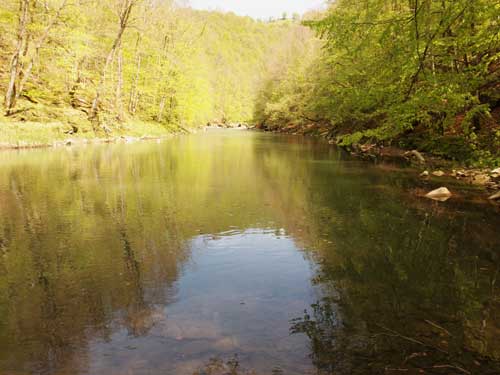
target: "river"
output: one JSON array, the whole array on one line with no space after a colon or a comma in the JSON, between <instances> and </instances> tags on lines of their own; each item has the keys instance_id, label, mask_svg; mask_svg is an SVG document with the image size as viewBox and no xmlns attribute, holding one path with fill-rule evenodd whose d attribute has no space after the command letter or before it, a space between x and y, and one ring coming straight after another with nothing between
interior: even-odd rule
<instances>
[{"instance_id":1,"label":"river","mask_svg":"<svg viewBox=\"0 0 500 375\"><path fill-rule=\"evenodd\" d=\"M458 197L443 203L425 199L415 192L440 186L435 182L421 182L413 171L390 164L374 164L354 159L328 144L309 138L240 131L214 131L163 141L0 152L0 374L125 375L194 374L368 374L377 373L500 374L500 255L500 211L492 205Z\"/></svg>"}]
</instances>

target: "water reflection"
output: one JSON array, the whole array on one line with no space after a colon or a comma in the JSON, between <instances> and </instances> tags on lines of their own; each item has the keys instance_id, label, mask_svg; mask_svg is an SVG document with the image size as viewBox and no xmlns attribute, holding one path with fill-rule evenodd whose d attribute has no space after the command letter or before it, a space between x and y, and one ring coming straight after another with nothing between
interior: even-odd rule
<instances>
[{"instance_id":1,"label":"water reflection","mask_svg":"<svg viewBox=\"0 0 500 375\"><path fill-rule=\"evenodd\" d=\"M153 366L158 373L181 374L193 373L215 358L232 358L236 353L249 369L264 371L280 363L290 374L300 374L308 369L308 363L294 354L306 352L307 346L304 337L290 337L288 321L314 299L309 281L311 270L290 238L277 238L271 231L249 230L243 232L223 233L216 236L199 236L190 241L191 259L184 267L176 283L178 287L175 300L161 307L157 306L153 318L148 315L149 331L147 335L131 337L125 328L117 329L108 339L90 342L89 373L105 373L109 368L119 374L132 369L136 373L148 373ZM116 352L121 352L124 347L130 351L123 354L117 363Z\"/></svg>"},{"instance_id":2,"label":"water reflection","mask_svg":"<svg viewBox=\"0 0 500 375\"><path fill-rule=\"evenodd\" d=\"M374 373L386 371L424 371L432 373L498 373L500 354L500 300L496 281L500 270L498 229L500 217L493 207L473 205L456 199L441 204L416 197L409 192L426 182L416 181L405 170L386 173L385 169L349 159L327 145L306 139L237 132L216 132L207 136L190 136L159 144L121 145L0 153L0 372L52 374L169 374L218 373L261 374Z\"/></svg>"}]
</instances>

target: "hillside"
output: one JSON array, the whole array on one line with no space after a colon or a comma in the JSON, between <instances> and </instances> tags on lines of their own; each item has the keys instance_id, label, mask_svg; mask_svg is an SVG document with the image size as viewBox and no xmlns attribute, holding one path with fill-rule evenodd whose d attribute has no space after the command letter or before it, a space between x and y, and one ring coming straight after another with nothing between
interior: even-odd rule
<instances>
[{"instance_id":1,"label":"hillside","mask_svg":"<svg viewBox=\"0 0 500 375\"><path fill-rule=\"evenodd\" d=\"M173 2L149 3L132 0L115 1L111 0L81 4L65 0L49 0L46 7L25 0L17 1L9 0L0 6L0 91L7 95L11 86L12 100L3 101L2 114L9 115L0 119L4 124L18 123L16 129L3 132L3 138L18 138L16 131L24 132L27 123L38 133L50 128L49 138L65 133L97 135L128 133L156 133L162 130L195 127L211 122L242 122L251 120L254 102L260 82L264 77L266 62L275 47L281 45L292 31L303 26L291 21L262 22L228 13L198 11L177 6Z\"/></svg>"},{"instance_id":2,"label":"hillside","mask_svg":"<svg viewBox=\"0 0 500 375\"><path fill-rule=\"evenodd\" d=\"M394 146L426 152L463 162L496 166L500 161L500 4L495 0L423 1L416 0L406 1L368 0L362 6L351 0L336 0L326 13L307 23L321 40L321 49L307 44L292 57L288 57L284 69L271 71L261 90L259 102L264 104L256 108L255 118L263 128L296 132L320 132L339 145L356 148L360 145Z\"/></svg>"}]
</instances>

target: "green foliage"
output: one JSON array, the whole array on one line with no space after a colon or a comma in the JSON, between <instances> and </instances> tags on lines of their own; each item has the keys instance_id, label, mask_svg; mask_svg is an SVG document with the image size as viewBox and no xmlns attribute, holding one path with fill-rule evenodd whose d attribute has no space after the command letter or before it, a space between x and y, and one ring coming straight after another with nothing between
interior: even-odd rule
<instances>
[{"instance_id":1,"label":"green foliage","mask_svg":"<svg viewBox=\"0 0 500 375\"><path fill-rule=\"evenodd\" d=\"M256 120L272 128L284 127L292 124L304 127L310 124L312 119L319 120L344 145L362 142L384 142L399 141L413 134L425 134L421 139L428 140L448 136L457 136L463 140L462 154L452 157L480 159L480 152L498 156L500 150L491 137L499 128L498 117L489 115L500 107L499 66L500 38L500 4L494 0L446 0L437 2L428 0L368 0L361 3L348 0L337 0L320 18L304 21L305 25L315 30L323 45L323 49L316 49L313 56L308 56L307 66L299 66L289 57L283 74L270 73L261 93L265 106L256 106ZM294 58L301 61L302 53L298 52ZM292 79L297 75L303 76L302 80Z\"/></svg>"},{"instance_id":2,"label":"green foliage","mask_svg":"<svg viewBox=\"0 0 500 375\"><path fill-rule=\"evenodd\" d=\"M121 0L108 0L83 4L68 0L57 18L56 10L63 4L62 0L48 0L44 8L37 3L31 3L27 29L28 40L21 64L24 69L35 55L33 70L9 120L24 121L65 121L66 117L48 118L37 116L32 109L33 103L47 113L74 109L84 117L88 114L104 73L104 82L99 101L99 119L111 133L120 131L121 124L142 121L191 127L200 126L213 121L237 122L250 121L259 81L263 79L266 61L294 24L288 21L265 23L250 18L216 12L197 11L177 6L174 1L150 2L136 1L129 27L126 28L120 43L108 65L106 60L119 29L117 13ZM10 61L17 43L19 22L19 2L14 0L9 0L0 4L0 91L6 92L10 76ZM46 29L49 37L42 39ZM41 47L37 49L37 43L42 40Z\"/></svg>"}]
</instances>

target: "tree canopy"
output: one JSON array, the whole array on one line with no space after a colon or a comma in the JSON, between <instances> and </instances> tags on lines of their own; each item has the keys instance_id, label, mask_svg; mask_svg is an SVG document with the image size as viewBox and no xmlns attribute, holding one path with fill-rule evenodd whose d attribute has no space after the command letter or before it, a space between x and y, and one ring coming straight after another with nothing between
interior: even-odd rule
<instances>
[{"instance_id":1,"label":"tree canopy","mask_svg":"<svg viewBox=\"0 0 500 375\"><path fill-rule=\"evenodd\" d=\"M43 2L28 0L7 0L1 4L0 29L0 88L5 95L3 112L13 119L46 122L52 120L66 119L76 127L89 128L88 123L93 123L93 130L111 132L126 120L142 120L187 127L205 124L210 121L251 121L253 105L259 82L262 78L266 60L276 45L280 43L297 24L286 20L268 23L226 13L198 11L176 5L173 1L149 2L138 0L113 0L82 2L74 0L47 0Z\"/></svg>"},{"instance_id":2,"label":"tree canopy","mask_svg":"<svg viewBox=\"0 0 500 375\"><path fill-rule=\"evenodd\" d=\"M326 11L307 14L303 23L298 15L267 22L259 21L229 13L198 11L178 5L175 1L113 0L82 2L75 0L5 0L0 7L0 89L5 95L1 110L9 119L40 122L61 121L79 130L97 133L112 133L127 123L149 122L183 128L203 125L209 122L253 122L271 130L316 131L347 147L362 143L392 145L419 150L474 163L496 164L500 158L500 40L500 2L496 0L333 0Z\"/></svg>"},{"instance_id":3,"label":"tree canopy","mask_svg":"<svg viewBox=\"0 0 500 375\"><path fill-rule=\"evenodd\" d=\"M395 143L401 146L417 148L454 158L471 159L487 162L498 158L500 147L500 88L499 84L500 48L500 2L493 0L444 0L440 1L424 0L337 0L331 4L327 13L304 23L315 30L322 48L302 47L280 72L273 71L262 86L259 103L266 103L256 107L256 119L270 128L303 128L320 123L339 144L347 146L363 142ZM308 56L304 58L304 48Z\"/></svg>"}]
</instances>

